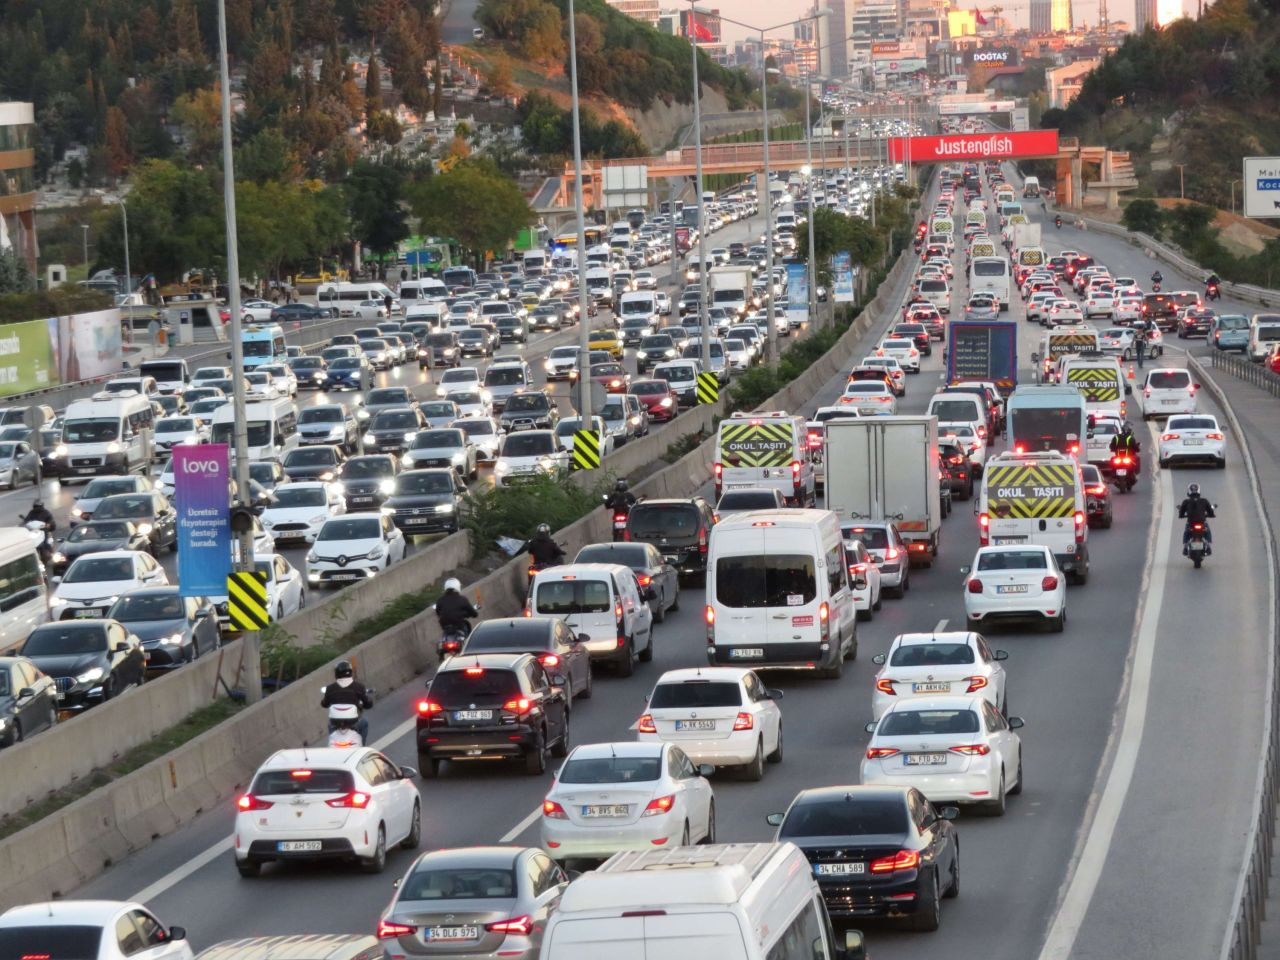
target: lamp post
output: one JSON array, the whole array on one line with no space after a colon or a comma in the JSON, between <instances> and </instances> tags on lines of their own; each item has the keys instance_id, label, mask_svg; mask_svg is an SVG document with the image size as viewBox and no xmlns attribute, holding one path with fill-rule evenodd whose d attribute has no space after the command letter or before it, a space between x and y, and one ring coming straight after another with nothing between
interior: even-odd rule
<instances>
[{"instance_id":1,"label":"lamp post","mask_svg":"<svg viewBox=\"0 0 1280 960\"><path fill-rule=\"evenodd\" d=\"M700 111L700 84L698 66L698 49L694 18L696 14L703 11L690 0L690 43L692 55L692 72L695 140L695 173L698 213L699 299L700 361L703 372L711 372L710 338L708 300L708 274L705 243L707 224L704 192Z\"/></svg>"},{"instance_id":2,"label":"lamp post","mask_svg":"<svg viewBox=\"0 0 1280 960\"><path fill-rule=\"evenodd\" d=\"M575 212L577 220L577 266L580 315L578 375L578 412L583 429L593 429L591 398L589 331L589 303L586 283L585 210L583 195L583 172L580 127L580 114L577 71L575 9L573 0L569 0L568 7L571 84L571 101L575 178Z\"/></svg>"},{"instance_id":3,"label":"lamp post","mask_svg":"<svg viewBox=\"0 0 1280 960\"><path fill-rule=\"evenodd\" d=\"M1184 176L1185 164L1173 164L1179 168L1180 186L1180 199L1185 199L1185 180Z\"/></svg>"},{"instance_id":4,"label":"lamp post","mask_svg":"<svg viewBox=\"0 0 1280 960\"><path fill-rule=\"evenodd\" d=\"M127 216L127 205L123 195L118 201L122 216L123 239L124 245L124 265L126 277L126 305L129 319L126 328L128 332L128 338L132 339L133 323L132 280L130 259L128 221Z\"/></svg>"},{"instance_id":5,"label":"lamp post","mask_svg":"<svg viewBox=\"0 0 1280 960\"><path fill-rule=\"evenodd\" d=\"M86 275L86 279L88 279L88 235L89 225L85 224L81 224L82 234L82 260Z\"/></svg>"},{"instance_id":6,"label":"lamp post","mask_svg":"<svg viewBox=\"0 0 1280 960\"><path fill-rule=\"evenodd\" d=\"M807 312L810 323L816 323L816 276L814 222L816 212L815 203L814 178L812 147L812 125L810 117L810 105L812 85L812 77L806 73L804 97L805 103L806 147L806 163L805 172L807 187L808 207L807 216L808 262L807 269L808 285Z\"/></svg>"}]
</instances>

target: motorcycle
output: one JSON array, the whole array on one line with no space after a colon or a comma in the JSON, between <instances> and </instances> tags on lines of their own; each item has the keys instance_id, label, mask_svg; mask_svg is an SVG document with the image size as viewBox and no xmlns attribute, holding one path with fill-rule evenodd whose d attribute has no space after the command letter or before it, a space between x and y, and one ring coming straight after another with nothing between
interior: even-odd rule
<instances>
[{"instance_id":1,"label":"motorcycle","mask_svg":"<svg viewBox=\"0 0 1280 960\"><path fill-rule=\"evenodd\" d=\"M444 631L441 638L437 644L437 653L441 660L447 657L458 654L470 633L469 625L462 627L451 627Z\"/></svg>"},{"instance_id":2,"label":"motorcycle","mask_svg":"<svg viewBox=\"0 0 1280 960\"><path fill-rule=\"evenodd\" d=\"M1199 570L1203 561L1210 553L1210 548L1206 538L1207 532L1207 525L1202 522L1191 522L1190 527L1191 535L1187 542L1186 549L1186 554L1192 561L1195 568Z\"/></svg>"},{"instance_id":3,"label":"motorcycle","mask_svg":"<svg viewBox=\"0 0 1280 960\"><path fill-rule=\"evenodd\" d=\"M1128 493L1137 483L1138 466L1136 459L1132 454L1124 453L1116 453L1111 459L1113 480L1119 492Z\"/></svg>"},{"instance_id":4,"label":"motorcycle","mask_svg":"<svg viewBox=\"0 0 1280 960\"><path fill-rule=\"evenodd\" d=\"M1161 284L1158 282L1153 282L1152 288L1153 292L1157 293L1161 291Z\"/></svg>"},{"instance_id":5,"label":"motorcycle","mask_svg":"<svg viewBox=\"0 0 1280 960\"><path fill-rule=\"evenodd\" d=\"M1054 222L1056 229L1060 230L1062 226L1062 222L1063 222L1061 217L1056 217Z\"/></svg>"},{"instance_id":6,"label":"motorcycle","mask_svg":"<svg viewBox=\"0 0 1280 960\"><path fill-rule=\"evenodd\" d=\"M328 747L333 748L359 748L364 745L362 737L357 728L360 718L360 709L355 704L334 704L328 708L328 720L329 728Z\"/></svg>"},{"instance_id":7,"label":"motorcycle","mask_svg":"<svg viewBox=\"0 0 1280 960\"><path fill-rule=\"evenodd\" d=\"M53 539L50 525L40 520L22 520L23 524L42 564L47 567L50 565L53 553Z\"/></svg>"},{"instance_id":8,"label":"motorcycle","mask_svg":"<svg viewBox=\"0 0 1280 960\"><path fill-rule=\"evenodd\" d=\"M1208 301L1213 301L1220 300L1220 293L1218 284L1214 283L1206 285L1206 295L1205 299Z\"/></svg>"}]
</instances>

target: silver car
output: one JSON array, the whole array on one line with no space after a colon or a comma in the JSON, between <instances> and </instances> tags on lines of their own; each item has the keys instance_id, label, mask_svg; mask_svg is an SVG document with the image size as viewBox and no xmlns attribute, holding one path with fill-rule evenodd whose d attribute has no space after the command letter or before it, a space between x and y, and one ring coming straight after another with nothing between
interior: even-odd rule
<instances>
[{"instance_id":1,"label":"silver car","mask_svg":"<svg viewBox=\"0 0 1280 960\"><path fill-rule=\"evenodd\" d=\"M396 893L378 923L378 939L384 943L384 957L424 957L499 956L523 960L537 960L543 932L570 879L563 869L540 849L509 846L489 846L438 850L421 855L397 885Z\"/></svg>"}]
</instances>

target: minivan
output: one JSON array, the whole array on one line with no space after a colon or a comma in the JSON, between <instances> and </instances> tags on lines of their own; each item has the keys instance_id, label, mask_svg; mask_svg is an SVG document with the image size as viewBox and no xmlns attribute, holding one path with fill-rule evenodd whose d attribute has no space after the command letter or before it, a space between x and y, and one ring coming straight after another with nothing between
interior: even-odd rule
<instances>
[{"instance_id":1,"label":"minivan","mask_svg":"<svg viewBox=\"0 0 1280 960\"><path fill-rule=\"evenodd\" d=\"M648 663L653 657L652 635L653 615L650 602L655 596L652 587L641 588L634 572L627 566L615 563L574 563L546 568L536 573L531 584L525 611L526 616L559 618L571 628L590 653L591 660L614 665L621 676L631 676L637 659Z\"/></svg>"},{"instance_id":2,"label":"minivan","mask_svg":"<svg viewBox=\"0 0 1280 960\"><path fill-rule=\"evenodd\" d=\"M715 522L714 512L708 502L699 496L686 499L663 499L643 500L634 505L629 512L625 538L629 541L646 542L655 546L668 562L682 575L696 575L706 572L709 537Z\"/></svg>"},{"instance_id":3,"label":"minivan","mask_svg":"<svg viewBox=\"0 0 1280 960\"><path fill-rule=\"evenodd\" d=\"M1220 351L1231 350L1247 351L1250 337L1250 323L1246 316L1235 314L1217 315L1212 322L1208 336L1209 342Z\"/></svg>"},{"instance_id":4,"label":"minivan","mask_svg":"<svg viewBox=\"0 0 1280 960\"><path fill-rule=\"evenodd\" d=\"M83 477L106 473L123 474L143 469L150 463L153 442L154 411L148 398L135 392L113 393L104 391L84 400L77 400L68 405L64 418L62 442L57 449L63 459L60 467L65 477Z\"/></svg>"},{"instance_id":5,"label":"minivan","mask_svg":"<svg viewBox=\"0 0 1280 960\"><path fill-rule=\"evenodd\" d=\"M1197 412L1197 385L1193 382L1189 370L1176 368L1162 368L1148 371L1143 386L1143 419L1161 418L1176 414L1193 414Z\"/></svg>"}]
</instances>

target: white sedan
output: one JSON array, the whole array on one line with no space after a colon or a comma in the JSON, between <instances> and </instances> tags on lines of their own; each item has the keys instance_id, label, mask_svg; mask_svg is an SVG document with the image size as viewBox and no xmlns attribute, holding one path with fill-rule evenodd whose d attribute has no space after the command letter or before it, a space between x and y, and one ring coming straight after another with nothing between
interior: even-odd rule
<instances>
[{"instance_id":1,"label":"white sedan","mask_svg":"<svg viewBox=\"0 0 1280 960\"><path fill-rule=\"evenodd\" d=\"M1113 287L1095 287L1088 291L1083 303L1083 314L1086 319L1098 316L1104 316L1109 318L1113 316L1116 302L1116 296Z\"/></svg>"},{"instance_id":2,"label":"white sedan","mask_svg":"<svg viewBox=\"0 0 1280 960\"><path fill-rule=\"evenodd\" d=\"M766 762L779 763L783 755L782 715L777 703L782 692L769 689L751 669L731 667L705 667L666 671L658 681L637 724L637 740L643 743L672 743L678 745L694 764L707 763L716 766L741 766L747 779L758 782L763 776Z\"/></svg>"},{"instance_id":3,"label":"white sedan","mask_svg":"<svg viewBox=\"0 0 1280 960\"><path fill-rule=\"evenodd\" d=\"M298 390L298 380L291 367L284 363L260 365L257 369L272 378L278 394L282 396L296 398Z\"/></svg>"},{"instance_id":4,"label":"white sedan","mask_svg":"<svg viewBox=\"0 0 1280 960\"><path fill-rule=\"evenodd\" d=\"M595 743L575 748L564 763L542 805L541 845L556 860L578 858L604 860L620 851L682 846L715 841L715 803L712 789L706 778L714 769L709 765L695 766L680 747L671 743Z\"/></svg>"},{"instance_id":5,"label":"white sedan","mask_svg":"<svg viewBox=\"0 0 1280 960\"><path fill-rule=\"evenodd\" d=\"M1104 328L1099 334L1098 339L1099 351L1119 356L1123 360L1129 360L1133 358L1135 333L1131 328L1122 326Z\"/></svg>"},{"instance_id":6,"label":"white sedan","mask_svg":"<svg viewBox=\"0 0 1280 960\"><path fill-rule=\"evenodd\" d=\"M458 391L450 394L448 399L457 405L459 417L490 417L493 411L491 393L487 390L472 389Z\"/></svg>"},{"instance_id":7,"label":"white sedan","mask_svg":"<svg viewBox=\"0 0 1280 960\"><path fill-rule=\"evenodd\" d=\"M839 404L853 408L860 414L865 416L892 415L896 413L896 398L888 384L882 381L860 381L847 382L843 393L839 399Z\"/></svg>"},{"instance_id":8,"label":"white sedan","mask_svg":"<svg viewBox=\"0 0 1280 960\"><path fill-rule=\"evenodd\" d=\"M876 356L896 359L901 366L909 373L920 373L920 353L913 340L908 338L887 338L880 343L876 352Z\"/></svg>"},{"instance_id":9,"label":"white sedan","mask_svg":"<svg viewBox=\"0 0 1280 960\"><path fill-rule=\"evenodd\" d=\"M436 388L436 395L440 398L447 398L456 392L466 392L482 389L481 374L477 368L468 366L450 369L443 372Z\"/></svg>"},{"instance_id":10,"label":"white sedan","mask_svg":"<svg viewBox=\"0 0 1280 960\"><path fill-rule=\"evenodd\" d=\"M872 661L881 666L876 675L872 702L873 718L878 719L895 704L926 696L979 693L996 709L1007 716L1007 674L1001 663L1009 657L1005 650L991 650L983 636L976 632L946 631L946 632L898 634L894 639L887 654L876 655Z\"/></svg>"},{"instance_id":11,"label":"white sedan","mask_svg":"<svg viewBox=\"0 0 1280 960\"><path fill-rule=\"evenodd\" d=\"M100 618L121 594L143 587L168 585L167 573L153 557L140 551L124 550L111 550L79 556L73 560L63 576L51 579L57 587L49 602L52 619Z\"/></svg>"},{"instance_id":12,"label":"white sedan","mask_svg":"<svg viewBox=\"0 0 1280 960\"><path fill-rule=\"evenodd\" d=\"M1082 323L1084 318L1080 305L1070 299L1062 298L1053 302L1049 307L1045 318L1050 325L1075 324Z\"/></svg>"},{"instance_id":13,"label":"white sedan","mask_svg":"<svg viewBox=\"0 0 1280 960\"><path fill-rule=\"evenodd\" d=\"M856 539L845 541L845 552L850 584L858 619L863 620L871 620L875 612L881 608L882 598L881 572L875 560L864 543Z\"/></svg>"},{"instance_id":14,"label":"white sedan","mask_svg":"<svg viewBox=\"0 0 1280 960\"><path fill-rule=\"evenodd\" d=\"M270 533L276 543L295 541L310 543L318 533L323 524L333 517L346 513L346 502L340 488L332 484L318 481L298 481L281 484L275 488L273 501L259 515L263 526Z\"/></svg>"},{"instance_id":15,"label":"white sedan","mask_svg":"<svg viewBox=\"0 0 1280 960\"><path fill-rule=\"evenodd\" d=\"M1141 318L1142 314L1143 296L1138 294L1121 293L1115 303L1111 319L1117 323L1131 323Z\"/></svg>"},{"instance_id":16,"label":"white sedan","mask_svg":"<svg viewBox=\"0 0 1280 960\"><path fill-rule=\"evenodd\" d=\"M1066 579L1049 548L1037 545L996 545L980 547L966 573L964 598L968 630L978 630L982 625L1001 620L1038 620L1048 622L1053 632L1062 632L1066 621Z\"/></svg>"},{"instance_id":17,"label":"white sedan","mask_svg":"<svg viewBox=\"0 0 1280 960\"><path fill-rule=\"evenodd\" d=\"M242 314L243 318L256 322L264 323L269 321L276 305L268 301L260 299L248 299L241 302Z\"/></svg>"},{"instance_id":18,"label":"white sedan","mask_svg":"<svg viewBox=\"0 0 1280 960\"><path fill-rule=\"evenodd\" d=\"M980 694L915 698L894 704L880 719L866 727L873 734L861 764L862 784L917 787L931 803L959 803L977 806L990 815L1003 816L1008 796L1023 792L1022 744L1015 730L1024 726L1021 717L1005 718Z\"/></svg>"},{"instance_id":19,"label":"white sedan","mask_svg":"<svg viewBox=\"0 0 1280 960\"><path fill-rule=\"evenodd\" d=\"M1226 464L1224 432L1214 416L1206 414L1170 416L1157 444L1160 467L1167 467L1176 462L1209 461L1219 468L1224 468Z\"/></svg>"},{"instance_id":20,"label":"white sedan","mask_svg":"<svg viewBox=\"0 0 1280 960\"><path fill-rule=\"evenodd\" d=\"M358 513L332 518L322 525L307 556L307 582L316 587L337 585L370 578L405 557L407 541L390 516L371 513Z\"/></svg>"},{"instance_id":21,"label":"white sedan","mask_svg":"<svg viewBox=\"0 0 1280 960\"><path fill-rule=\"evenodd\" d=\"M384 300L366 299L355 305L351 315L358 319L371 322L386 319L388 315Z\"/></svg>"}]
</instances>

